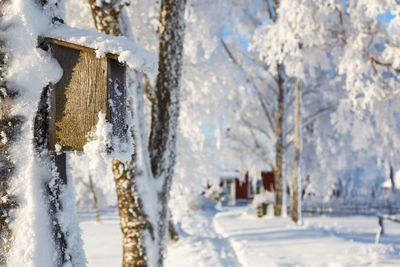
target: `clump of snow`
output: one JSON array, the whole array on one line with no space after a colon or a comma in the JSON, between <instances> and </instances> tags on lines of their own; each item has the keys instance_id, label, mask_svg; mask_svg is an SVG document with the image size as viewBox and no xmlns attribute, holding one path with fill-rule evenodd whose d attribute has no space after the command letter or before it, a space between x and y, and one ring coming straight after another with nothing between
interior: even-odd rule
<instances>
[{"instance_id":1,"label":"clump of snow","mask_svg":"<svg viewBox=\"0 0 400 267\"><path fill-rule=\"evenodd\" d=\"M100 112L98 115L98 122L93 132L90 137L91 141L86 144L83 148L83 153L75 152L70 153L68 160L71 169L70 172L75 186L76 196L76 202L78 209L86 209L93 205L93 197L90 191L89 184L89 177L91 177L101 209L104 208L117 205L115 185L112 172L112 155L108 153L108 150L111 146L111 139L112 125L106 121L106 115Z\"/></svg>"},{"instance_id":2,"label":"clump of snow","mask_svg":"<svg viewBox=\"0 0 400 267\"><path fill-rule=\"evenodd\" d=\"M10 266L54 266L55 264L53 255L55 254L54 245L51 238L50 227L50 219L47 210L47 205L46 200L43 194L43 182L50 179L51 175L48 171L48 166L38 166L33 149L15 151L13 154L20 158L26 157L24 168L19 168L17 178L14 182L15 192L19 200L19 209L16 210L16 218L11 223L15 240L12 248L8 256L8 262ZM28 142L21 141L19 145L29 147Z\"/></svg>"},{"instance_id":3,"label":"clump of snow","mask_svg":"<svg viewBox=\"0 0 400 267\"><path fill-rule=\"evenodd\" d=\"M2 144L7 144L8 140L6 133L3 131L1 131L0 134L0 140Z\"/></svg>"},{"instance_id":4,"label":"clump of snow","mask_svg":"<svg viewBox=\"0 0 400 267\"><path fill-rule=\"evenodd\" d=\"M198 195L197 197L192 198L189 202L189 207L191 211L202 211L215 210L217 204L218 203L213 200L207 197L202 195Z\"/></svg>"},{"instance_id":5,"label":"clump of snow","mask_svg":"<svg viewBox=\"0 0 400 267\"><path fill-rule=\"evenodd\" d=\"M95 49L97 57L102 57L109 53L112 54L119 55L119 61L127 64L129 68L147 73L150 77L154 78L158 69L157 60L154 55L146 50L140 45L134 43L125 37L123 36L110 36L103 33L100 33L93 29L88 30L84 30L70 27L66 25L56 27L51 31L46 34L46 37L57 39L76 44Z\"/></svg>"},{"instance_id":6,"label":"clump of snow","mask_svg":"<svg viewBox=\"0 0 400 267\"><path fill-rule=\"evenodd\" d=\"M7 6L6 15L2 17L2 28L6 30L1 32L0 37L6 40L6 44L10 57L6 78L7 84L11 87L16 88L20 91L19 100L12 104L12 112L19 113L27 118L32 119L35 114L36 109L42 88L52 82L59 80L62 75L62 71L56 61L48 53L37 48L37 36L45 34L48 29L51 20L41 12L36 4L30 1L13 1Z\"/></svg>"},{"instance_id":7,"label":"clump of snow","mask_svg":"<svg viewBox=\"0 0 400 267\"><path fill-rule=\"evenodd\" d=\"M62 146L59 144L55 144L55 151L57 152L61 152Z\"/></svg>"}]
</instances>

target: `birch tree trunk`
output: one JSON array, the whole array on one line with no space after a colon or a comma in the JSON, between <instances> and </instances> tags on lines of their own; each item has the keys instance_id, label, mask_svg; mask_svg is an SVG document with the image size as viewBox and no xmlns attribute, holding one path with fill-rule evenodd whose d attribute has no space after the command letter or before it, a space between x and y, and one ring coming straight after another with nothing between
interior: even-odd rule
<instances>
[{"instance_id":1,"label":"birch tree trunk","mask_svg":"<svg viewBox=\"0 0 400 267\"><path fill-rule=\"evenodd\" d=\"M284 126L285 104L285 82L283 76L283 65L277 62L277 77L276 77L278 88L278 110L276 114L276 136L277 138L275 146L275 164L273 168L275 183L274 181L275 197L274 216L282 216L282 208L286 208L286 205L282 205L284 194L286 194L286 188L283 188L283 166L284 168L283 160L285 147L284 146ZM278 16L278 10L280 2L279 0L265 0L266 8L270 19L272 23L276 23ZM286 215L286 209L284 213Z\"/></svg>"},{"instance_id":2,"label":"birch tree trunk","mask_svg":"<svg viewBox=\"0 0 400 267\"><path fill-rule=\"evenodd\" d=\"M123 256L122 267L140 266L147 266L146 251L144 243L144 232L149 226L142 208L140 204L140 199L135 189L133 168L129 163L123 163L116 159L113 159L113 170L117 193L119 214L120 216L121 229L123 236Z\"/></svg>"},{"instance_id":3,"label":"birch tree trunk","mask_svg":"<svg viewBox=\"0 0 400 267\"><path fill-rule=\"evenodd\" d=\"M137 192L134 181L135 179L135 165L136 155L134 154L130 162L122 162L116 159L113 159L112 165L117 194L120 222L123 239L123 254L122 267L147 266L146 251L144 243L144 231L150 227L145 215L141 204L141 200ZM106 34L116 36L120 36L124 34L121 26L120 15L123 5L116 5L117 1L112 1L108 3L106 1L102 1L100 6L96 5L96 0L89 0L89 4L91 8L92 14L97 30ZM132 136L135 139L134 133Z\"/></svg>"},{"instance_id":4,"label":"birch tree trunk","mask_svg":"<svg viewBox=\"0 0 400 267\"><path fill-rule=\"evenodd\" d=\"M300 194L301 190L300 187L301 183L300 166L301 141L301 100L300 81L301 80L297 79L295 87L295 137L294 142L295 150L293 168L293 173L291 203L291 212L290 212L292 220L297 223L301 218L301 207L300 200L301 202Z\"/></svg>"},{"instance_id":5,"label":"birch tree trunk","mask_svg":"<svg viewBox=\"0 0 400 267\"><path fill-rule=\"evenodd\" d=\"M148 222L141 206L141 201L135 187L134 181L135 177L134 163L123 163L117 160L113 161L114 178L116 182L119 208L121 219L121 227L124 238L124 246L123 267L144 266L148 264L143 238L143 233L146 228L150 232L157 231L157 235L151 235L158 240L153 240L158 249L155 261L159 266L163 266L164 252L164 242L167 228L168 202L170 188L174 171L175 159L176 134L179 111L179 86L182 63L184 25L183 18L186 0L162 0L161 5L159 35L159 69L152 105L152 116L149 146L150 159L152 175L155 179L161 180L162 188L157 194L159 198L160 212L157 219L158 225L153 226ZM97 7L94 0L89 0L96 27L99 31L114 35L122 35L119 16L122 7L104 3ZM129 184L127 188L121 185Z\"/></svg>"},{"instance_id":6,"label":"birch tree trunk","mask_svg":"<svg viewBox=\"0 0 400 267\"><path fill-rule=\"evenodd\" d=\"M100 5L95 4L99 1L93 0L88 0L92 12L92 16L97 30L106 34L114 36L119 36L123 35L120 25L120 13L123 5L117 7L117 1L110 1L102 0Z\"/></svg>"},{"instance_id":7,"label":"birch tree trunk","mask_svg":"<svg viewBox=\"0 0 400 267\"><path fill-rule=\"evenodd\" d=\"M277 66L278 93L278 109L276 117L277 119L277 124L276 131L277 139L275 147L276 148L275 163L274 169L275 187L275 197L274 216L282 216L282 204L283 192L284 190L282 185L283 163L283 155L284 151L283 140L284 139L283 132L284 115L285 107L284 96L285 92L284 87L284 81L282 71L282 67L279 63Z\"/></svg>"}]
</instances>

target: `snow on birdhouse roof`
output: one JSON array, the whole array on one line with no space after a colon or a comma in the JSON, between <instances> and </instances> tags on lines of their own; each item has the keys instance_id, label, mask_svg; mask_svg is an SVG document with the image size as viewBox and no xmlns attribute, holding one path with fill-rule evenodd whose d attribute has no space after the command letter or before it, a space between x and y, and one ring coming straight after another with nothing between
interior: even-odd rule
<instances>
[{"instance_id":1,"label":"snow on birdhouse roof","mask_svg":"<svg viewBox=\"0 0 400 267\"><path fill-rule=\"evenodd\" d=\"M97 32L96 30L84 30L75 28L65 25L57 25L46 34L46 38L62 41L91 49L93 49L97 57L111 56L122 63L126 63L129 68L144 72L150 76L154 77L156 75L158 67L156 57L151 53L138 44L133 43L132 41L123 36L112 36Z\"/></svg>"}]
</instances>

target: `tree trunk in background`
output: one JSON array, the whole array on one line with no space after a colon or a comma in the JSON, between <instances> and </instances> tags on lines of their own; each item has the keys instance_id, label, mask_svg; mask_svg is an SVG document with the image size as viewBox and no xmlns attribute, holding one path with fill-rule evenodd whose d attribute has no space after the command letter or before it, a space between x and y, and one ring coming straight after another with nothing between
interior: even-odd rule
<instances>
[{"instance_id":1,"label":"tree trunk in background","mask_svg":"<svg viewBox=\"0 0 400 267\"><path fill-rule=\"evenodd\" d=\"M134 186L134 173L132 172L133 168L129 163L123 163L115 159L113 161L113 170L117 193L118 201L118 206L120 218L121 228L123 236L123 256L122 267L142 266L147 266L146 252L145 248L143 235L146 228L151 227L148 223L141 207L140 200Z\"/></svg>"},{"instance_id":2,"label":"tree trunk in background","mask_svg":"<svg viewBox=\"0 0 400 267\"><path fill-rule=\"evenodd\" d=\"M176 134L179 111L179 83L181 74L184 26L183 18L186 0L162 0L161 5L159 35L159 68L152 106L152 116L149 148L152 173L155 179L162 179L162 190L158 193L161 207L156 230L160 239L155 241L158 248L157 262L159 266L163 266L164 248L164 240L166 235L169 193L174 172L175 158ZM146 221L134 184L134 168L129 168L118 160L113 160L114 177L116 181L119 210L121 218L121 227L124 237L124 249L123 266L142 266L147 265L145 249L142 236L145 229L153 230L151 225ZM121 6L116 7L114 3L108 4L104 3L100 6L96 6L94 0L89 0L96 27L98 31L113 35L121 35L122 33L119 21ZM124 183L129 183L128 189L124 187ZM132 213L135 208L137 212Z\"/></svg>"},{"instance_id":3,"label":"tree trunk in background","mask_svg":"<svg viewBox=\"0 0 400 267\"><path fill-rule=\"evenodd\" d=\"M392 165L390 163L390 168L389 175L391 183L391 189L393 194L396 193L396 186L394 178L394 174Z\"/></svg>"},{"instance_id":4,"label":"tree trunk in background","mask_svg":"<svg viewBox=\"0 0 400 267\"><path fill-rule=\"evenodd\" d=\"M134 180L135 180L135 160L136 156L132 155L132 162L128 162L124 163L116 159L113 160L112 165L117 194L119 215L120 215L120 225L123 238L123 256L122 267L147 266L146 251L144 240L144 230L151 227L147 220L142 208L141 201L136 191ZM121 36L123 33L120 21L120 14L122 6L116 6L116 1L111 1L111 3L107 3L103 0L101 6L97 6L95 0L89 0L89 4L91 8L94 21L97 30L112 36Z\"/></svg>"},{"instance_id":5,"label":"tree trunk in background","mask_svg":"<svg viewBox=\"0 0 400 267\"><path fill-rule=\"evenodd\" d=\"M286 108L283 113L283 126L282 135L283 137L282 144L285 149L284 148L283 154L284 156L282 162L282 209L281 216L286 217L287 217L287 194L288 182L287 175L288 171L287 169L288 165L287 164L288 160L286 154L286 148L288 147L287 138L288 140L287 129L287 122L285 119L287 115L288 110ZM287 88L284 88L284 102L286 105L287 101Z\"/></svg>"},{"instance_id":6,"label":"tree trunk in background","mask_svg":"<svg viewBox=\"0 0 400 267\"><path fill-rule=\"evenodd\" d=\"M293 221L297 223L300 219L301 216L300 193L301 178L299 168L300 170L300 164L301 142L301 103L300 80L297 80L295 87L295 137L294 142L295 150L293 168L293 175L291 195L291 209L290 214Z\"/></svg>"},{"instance_id":7,"label":"tree trunk in background","mask_svg":"<svg viewBox=\"0 0 400 267\"><path fill-rule=\"evenodd\" d=\"M282 188L283 160L284 147L283 146L283 128L284 116L283 118L285 108L284 97L285 90L284 89L284 81L282 73L282 66L278 63L277 68L278 91L279 89L278 97L278 101L277 122L276 132L277 136L276 146L275 167L274 166L275 186L275 201L274 212L275 216L281 216L282 212L282 200L284 189Z\"/></svg>"},{"instance_id":8,"label":"tree trunk in background","mask_svg":"<svg viewBox=\"0 0 400 267\"><path fill-rule=\"evenodd\" d=\"M282 208L286 208L286 205L282 206L283 198L283 194L286 194L286 188L283 188L283 179L283 160L285 148L284 145L284 125L285 103L285 82L283 76L283 65L277 62L277 77L276 77L278 88L278 110L276 116L276 134L277 138L275 146L275 165L273 169L275 181L274 185L275 189L275 195L274 216L282 216ZM276 23L278 16L279 0L265 0L266 7L268 14L268 16L272 23ZM284 213L286 215L286 209Z\"/></svg>"},{"instance_id":9,"label":"tree trunk in background","mask_svg":"<svg viewBox=\"0 0 400 267\"><path fill-rule=\"evenodd\" d=\"M179 110L179 98L180 80L182 67L184 27L184 15L186 0L162 0L161 3L159 32L159 61L158 72L155 91L155 96L152 108L152 116L149 149L152 172L155 179L162 179L162 191L160 192L161 210L159 216L158 233L160 238L159 243L159 265L163 266L164 246L164 242L166 233L168 212L168 204L169 194L173 176L176 156L176 134L178 122Z\"/></svg>"},{"instance_id":10,"label":"tree trunk in background","mask_svg":"<svg viewBox=\"0 0 400 267\"><path fill-rule=\"evenodd\" d=\"M174 241L172 242L177 242L179 239L179 234L171 218L168 218L167 222L168 224L168 234L169 240ZM171 215L171 211L169 211L169 215Z\"/></svg>"},{"instance_id":11,"label":"tree trunk in background","mask_svg":"<svg viewBox=\"0 0 400 267\"><path fill-rule=\"evenodd\" d=\"M96 5L97 0L88 0L92 12L92 16L97 30L106 34L114 36L119 36L123 35L121 29L119 20L121 8L124 6L116 6L117 0L110 1L102 0L100 6Z\"/></svg>"}]
</instances>

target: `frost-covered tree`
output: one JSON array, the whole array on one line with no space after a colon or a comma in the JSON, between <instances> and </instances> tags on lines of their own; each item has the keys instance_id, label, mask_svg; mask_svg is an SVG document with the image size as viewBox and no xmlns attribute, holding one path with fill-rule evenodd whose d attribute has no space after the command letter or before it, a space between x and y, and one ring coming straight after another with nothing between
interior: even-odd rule
<instances>
[{"instance_id":1,"label":"frost-covered tree","mask_svg":"<svg viewBox=\"0 0 400 267\"><path fill-rule=\"evenodd\" d=\"M117 159L113 159L112 163L116 190L117 194L119 215L120 215L121 228L123 239L123 257L122 266L147 266L146 253L146 248L144 242L144 233L145 229L149 230L149 227L155 227L148 224L146 218L141 202L142 202L136 191L138 190L135 186L135 176L136 156L132 155L131 161L124 163ZM114 36L129 35L127 31L124 32L122 27L124 24L121 20L120 14L123 6L119 1L95 1L89 0L89 4L92 12L94 23L98 31ZM139 116L138 113L133 116Z\"/></svg>"},{"instance_id":2,"label":"frost-covered tree","mask_svg":"<svg viewBox=\"0 0 400 267\"><path fill-rule=\"evenodd\" d=\"M0 266L6 266L7 258L7 254L13 241L12 234L9 224L12 220L11 209L16 208L17 203L15 198L9 191L9 187L10 180L14 174L15 165L13 163L11 152L12 146L21 131L20 127L23 119L22 116L14 115L9 113L9 109L13 102L17 94L16 90L9 87L5 78L6 74L8 57L7 48L5 42L7 41L2 37L0 43L0 60L1 98L0 107L1 111L0 116L1 133L0 154L0 193L1 197L0 208ZM0 18L4 16L4 6L7 2L3 0L0 4L1 16Z\"/></svg>"},{"instance_id":3,"label":"frost-covered tree","mask_svg":"<svg viewBox=\"0 0 400 267\"><path fill-rule=\"evenodd\" d=\"M234 157L241 157L242 168L252 169L256 166L263 170L272 169L275 174L275 214L280 217L282 209L283 186L282 182L284 143L284 109L285 79L284 68L278 61L269 65L257 58L257 53L249 51L246 47L251 38L255 34L255 30L261 26L264 20L274 24L279 14L275 12L269 13L265 1L248 1L230 1L230 16L221 43L224 53L234 67L236 84L235 88L236 94L231 94L231 99L235 99L235 102L231 100L232 108L226 116L228 121L228 126L226 134L229 140L230 153ZM279 7L274 5L269 11ZM261 120L265 122L260 124Z\"/></svg>"},{"instance_id":4,"label":"frost-covered tree","mask_svg":"<svg viewBox=\"0 0 400 267\"><path fill-rule=\"evenodd\" d=\"M58 81L62 72L45 47L41 45L39 36L45 36L50 29L55 29L63 22L62 1L23 1L11 0L1 2L2 54L2 91L1 111L2 125L2 166L2 195L1 214L8 218L3 218L1 228L2 241L0 258L3 266L56 266L71 265L80 266L85 264L85 260L74 211L73 198L70 184L60 178L60 168L56 164L58 155L48 151L48 117L49 111L48 98L51 88L48 84ZM10 213L10 208L18 206Z\"/></svg>"},{"instance_id":5,"label":"frost-covered tree","mask_svg":"<svg viewBox=\"0 0 400 267\"><path fill-rule=\"evenodd\" d=\"M398 135L388 125L377 128L377 123L385 122L383 114L379 115L377 107L381 106L387 109L390 105L388 99L392 99L397 93L397 62L393 53L397 50L398 10L398 1L311 1L270 1L269 4L277 3L279 17L275 24L267 22L260 28L255 36L255 46L267 62L277 60L286 63L285 73L290 77L300 78L306 88L311 83L319 84L318 74L322 70L326 77L334 77L339 82L335 85L330 81L325 81L326 85L319 87L324 98L329 98L329 88L340 91L336 112L332 114L332 120L319 121L314 125L327 125L323 127L305 127L314 131L314 141L305 146L307 166L312 166L310 155L318 152L325 156L317 157L320 166L324 166L325 172L334 173L345 173L345 169L354 168L354 164L363 164L367 157L371 159L382 153L384 145L374 151L369 144L372 142L384 144L393 138L386 137ZM327 159L334 154L340 159L341 167L329 165ZM348 161L349 155L357 155L359 162ZM389 158L396 153L389 151L383 153ZM313 173L321 168L314 165L315 168L306 170ZM315 153L308 150L313 142ZM333 127L333 131L326 132L325 127ZM383 135L387 136L380 142L376 141ZM386 118L391 117L388 112Z\"/></svg>"},{"instance_id":6,"label":"frost-covered tree","mask_svg":"<svg viewBox=\"0 0 400 267\"><path fill-rule=\"evenodd\" d=\"M298 105L292 105L290 94L296 95L296 102L300 97L292 80L301 81L305 88L312 90L304 90L304 95L317 89L319 83L326 80L320 78L320 74L326 75L329 72L323 70L331 68L330 54L323 49L323 44L320 40L322 39L323 31L317 31L313 22L314 10L316 3L312 1L266 1L269 18L257 29L253 39L253 49L259 52L262 60L269 66L276 64L280 64L284 70L284 76L281 77L286 81L286 87L289 94L286 101L287 109L291 105L298 108ZM301 189L297 186L302 183L300 177L303 172L300 168L300 163L301 155L299 149L301 134L301 130L295 122L296 131L287 129L288 139L285 147L289 149L285 154L289 158L292 150L294 154L294 159L292 173L293 177L291 195L291 216L294 221L299 220L300 208L299 202ZM299 109L293 116L288 116L287 120L294 117L291 122L299 121ZM295 142L294 151L289 148L293 138ZM270 68L278 77L280 72ZM308 114L311 118L318 114L318 109L315 114ZM320 101L313 103L316 106L322 102ZM308 107L311 110L316 108Z\"/></svg>"},{"instance_id":7,"label":"frost-covered tree","mask_svg":"<svg viewBox=\"0 0 400 267\"><path fill-rule=\"evenodd\" d=\"M168 214L168 202L170 190L174 173L176 141L179 111L179 94L183 52L184 19L184 15L186 0L173 1L165 0L161 1L159 34L159 66L154 95L155 95L151 113L152 115L149 142L149 153L152 173L154 177L162 186L159 193L161 209L159 213L160 220L156 229L159 235L158 248L160 257L164 256L164 238L167 225L166 221ZM158 261L162 266L162 257Z\"/></svg>"},{"instance_id":8,"label":"frost-covered tree","mask_svg":"<svg viewBox=\"0 0 400 267\"><path fill-rule=\"evenodd\" d=\"M294 118L286 111L291 107L295 107L292 95L295 95L295 84L294 80L300 80L306 89L303 94L307 94L315 89L322 79L318 75L329 73L325 69L331 68L330 54L323 49L321 39L322 33L316 30L313 21L313 1L265 1L267 17L256 30L252 40L252 49L258 52L259 58L266 64L266 68L275 78L279 94L278 93L276 128L277 138L275 150L275 170L279 166L283 173L283 165L279 163L286 156L286 166L290 166L292 149L290 149L293 139L298 140L300 132L298 130L293 136L293 130L290 129L290 123L294 124ZM293 172L297 169L301 157L299 155L294 157ZM294 201L297 197L293 196L296 190L292 190L292 215L293 209L299 207ZM299 181L302 179L294 179L292 183L292 188L296 188L294 181ZM316 114L309 114L310 118L316 116L319 112L317 109ZM278 192L275 198L281 198L282 194ZM279 203L276 199L277 205L276 209L281 209ZM275 171L279 181L280 174ZM315 102L316 106L322 102ZM295 155L297 150L295 147Z\"/></svg>"},{"instance_id":9,"label":"frost-covered tree","mask_svg":"<svg viewBox=\"0 0 400 267\"><path fill-rule=\"evenodd\" d=\"M184 23L183 18L185 7L185 1L171 1L165 0L161 2L159 32L159 70L156 81L152 103L150 132L148 150L147 154L146 132L146 130L139 116L143 116L143 107L140 103L141 93L136 95L136 111L133 115L137 124L134 132L135 148L135 153L132 158L131 162L124 163L114 158L113 169L117 192L119 211L121 219L121 228L124 240L123 266L134 266L157 265L162 266L164 254L164 242L167 226L169 193L174 172L175 159L176 135L179 111L179 85L181 73ZM100 31L113 35L119 35L123 33L119 16L121 9L120 1L111 2L107 1L99 2L89 1L96 27ZM150 201L145 192L141 192L139 184L141 179L147 179L149 184L154 183L152 195L156 198ZM157 210L156 214L148 208ZM139 89L142 93L141 86L139 81Z\"/></svg>"}]
</instances>

